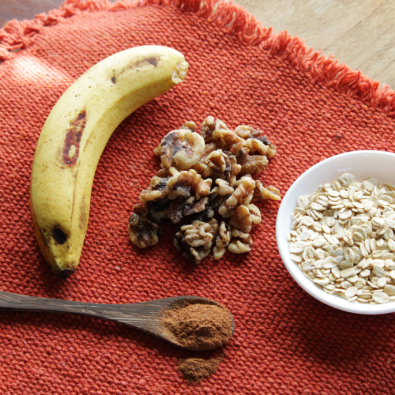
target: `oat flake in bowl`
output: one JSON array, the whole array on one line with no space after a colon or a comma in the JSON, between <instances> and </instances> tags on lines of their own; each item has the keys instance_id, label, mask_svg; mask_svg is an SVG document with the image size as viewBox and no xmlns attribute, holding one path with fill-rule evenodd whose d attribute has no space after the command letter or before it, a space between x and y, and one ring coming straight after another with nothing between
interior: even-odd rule
<instances>
[{"instance_id":1,"label":"oat flake in bowl","mask_svg":"<svg viewBox=\"0 0 395 395\"><path fill-rule=\"evenodd\" d=\"M276 235L278 248L285 266L295 281L307 292L319 301L338 309L359 314L382 314L395 312L395 303L391 302L395 285L393 278L393 241L395 201L393 187L389 185L380 191L385 183L395 185L395 154L377 151L355 151L331 157L310 168L297 179L285 194L277 216ZM329 191L321 190L322 197L313 202L321 206L306 207L300 210L294 221L292 217L300 196L309 196L316 192L320 185L325 185ZM346 196L346 192L341 192L335 182L345 173L353 174L358 182L351 179L344 181L349 186L339 182L341 189L353 189L352 198ZM303 252L298 252L298 243L312 242ZM364 193L373 188L367 183L361 183L369 177L374 190ZM365 202L372 200L372 209L367 205L365 214ZM316 282L307 274L314 270ZM298 232L291 235L291 243L287 240L291 230ZM374 179L379 180L382 186L376 188ZM311 270L308 269L309 259L313 260ZM305 273L297 266L305 264ZM361 184L362 197L356 186ZM301 205L306 204L306 199L299 199ZM312 251L309 246L319 253L312 256ZM333 213L332 218L327 224L329 213ZM293 222L299 229L292 230ZM325 197L328 201L327 207L320 208L326 204ZM289 250L290 244L295 245L291 248L293 253ZM298 262L292 261L291 254ZM309 233L310 237L304 240L308 235L302 233Z\"/></svg>"}]
</instances>

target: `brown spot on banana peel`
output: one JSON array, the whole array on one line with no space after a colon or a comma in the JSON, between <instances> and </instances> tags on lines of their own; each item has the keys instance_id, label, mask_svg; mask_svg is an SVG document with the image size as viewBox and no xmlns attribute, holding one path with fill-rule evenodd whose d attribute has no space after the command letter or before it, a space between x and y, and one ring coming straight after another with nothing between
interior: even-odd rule
<instances>
[{"instance_id":1,"label":"brown spot on banana peel","mask_svg":"<svg viewBox=\"0 0 395 395\"><path fill-rule=\"evenodd\" d=\"M64 146L62 151L62 155L63 163L70 167L74 165L77 161L79 154L81 138L86 125L86 111L82 110L78 115L71 123L71 127L67 131L65 139Z\"/></svg>"},{"instance_id":2,"label":"brown spot on banana peel","mask_svg":"<svg viewBox=\"0 0 395 395\"><path fill-rule=\"evenodd\" d=\"M63 245L66 241L68 237L68 235L64 233L60 227L58 226L54 226L52 230L52 237L54 240L56 244L58 244Z\"/></svg>"},{"instance_id":3,"label":"brown spot on banana peel","mask_svg":"<svg viewBox=\"0 0 395 395\"><path fill-rule=\"evenodd\" d=\"M151 57L141 59L136 62L135 61L126 66L124 69L122 69L118 76L122 74L128 70L132 70L138 68L148 65L155 67L157 67L160 60L160 57L151 56ZM111 78L112 82L114 78L115 81L115 76Z\"/></svg>"},{"instance_id":4,"label":"brown spot on banana peel","mask_svg":"<svg viewBox=\"0 0 395 395\"><path fill-rule=\"evenodd\" d=\"M158 63L160 58L152 56L153 57L144 58L136 62L132 63L125 68L127 69L131 69L141 67L147 64L157 67Z\"/></svg>"},{"instance_id":5,"label":"brown spot on banana peel","mask_svg":"<svg viewBox=\"0 0 395 395\"><path fill-rule=\"evenodd\" d=\"M88 211L86 206L85 197L83 197L81 203L80 207L79 220L79 227L81 230L86 229L88 221L88 217L87 213Z\"/></svg>"},{"instance_id":6,"label":"brown spot on banana peel","mask_svg":"<svg viewBox=\"0 0 395 395\"><path fill-rule=\"evenodd\" d=\"M149 57L151 58L146 58L144 61L154 66L154 67L158 67L157 66L159 59L160 58L153 57Z\"/></svg>"}]
</instances>

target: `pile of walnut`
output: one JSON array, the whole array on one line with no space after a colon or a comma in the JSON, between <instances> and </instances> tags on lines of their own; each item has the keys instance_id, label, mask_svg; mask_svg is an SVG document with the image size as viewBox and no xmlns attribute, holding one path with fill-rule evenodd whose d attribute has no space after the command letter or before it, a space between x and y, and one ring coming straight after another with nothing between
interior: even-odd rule
<instances>
[{"instance_id":1,"label":"pile of walnut","mask_svg":"<svg viewBox=\"0 0 395 395\"><path fill-rule=\"evenodd\" d=\"M161 160L161 170L151 179L150 186L141 192L140 197L141 204L134 205L134 213L129 220L129 233L131 241L140 249L155 245L163 232L158 224L167 218L179 229L174 236L174 246L191 262L198 263L207 257L213 246L213 258L219 260L227 249L238 254L250 251L253 243L249 233L252 227L261 223L261 214L257 206L250 202L262 199L280 200L280 191L272 186L265 187L261 181L252 179L251 175L261 173L268 165L268 159L275 155L276 149L260 131L247 126L239 126L233 131L228 129L224 122L208 116L200 127L200 134L196 132L196 123L188 122L179 129L172 131L165 136L154 152Z\"/></svg>"}]
</instances>

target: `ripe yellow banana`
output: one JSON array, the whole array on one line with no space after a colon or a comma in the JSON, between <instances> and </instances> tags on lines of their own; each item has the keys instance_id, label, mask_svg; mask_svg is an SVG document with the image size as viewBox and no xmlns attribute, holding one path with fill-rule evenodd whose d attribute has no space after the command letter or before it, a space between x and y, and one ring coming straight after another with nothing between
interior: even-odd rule
<instances>
[{"instance_id":1,"label":"ripe yellow banana","mask_svg":"<svg viewBox=\"0 0 395 395\"><path fill-rule=\"evenodd\" d=\"M92 185L96 168L106 144L114 130L125 118L142 105L168 90L176 84L184 80L188 67L183 55L174 49L158 46L143 46L129 49L115 54L98 63L86 72L63 94L50 113L43 127L37 145L33 163L31 181L31 210L36 237L45 259L50 265L54 273L63 278L67 278L78 266L88 222Z\"/></svg>"}]
</instances>

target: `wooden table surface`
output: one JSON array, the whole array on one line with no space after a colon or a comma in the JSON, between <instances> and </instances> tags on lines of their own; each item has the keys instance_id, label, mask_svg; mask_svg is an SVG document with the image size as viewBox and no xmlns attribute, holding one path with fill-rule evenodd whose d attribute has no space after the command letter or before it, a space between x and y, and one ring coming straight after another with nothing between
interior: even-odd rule
<instances>
[{"instance_id":1,"label":"wooden table surface","mask_svg":"<svg viewBox=\"0 0 395 395\"><path fill-rule=\"evenodd\" d=\"M308 46L322 50L323 54L328 55L333 54L340 62L345 63L355 70L360 70L369 77L395 88L395 30L392 25L395 15L395 1L387 0L279 0L234 0L255 15L258 20L264 25L273 27L274 32L285 30L304 39ZM32 19L35 14L48 11L61 5L64 0L0 0L0 28L10 19Z\"/></svg>"}]
</instances>

